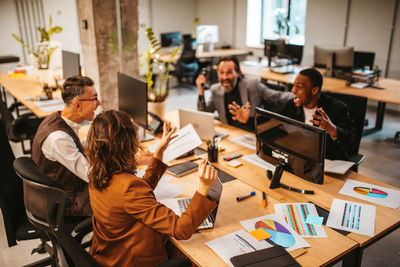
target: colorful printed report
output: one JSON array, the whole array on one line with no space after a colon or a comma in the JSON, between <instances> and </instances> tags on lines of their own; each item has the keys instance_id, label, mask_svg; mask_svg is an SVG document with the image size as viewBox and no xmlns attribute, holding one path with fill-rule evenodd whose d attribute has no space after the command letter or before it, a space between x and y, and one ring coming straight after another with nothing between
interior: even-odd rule
<instances>
[{"instance_id":1,"label":"colorful printed report","mask_svg":"<svg viewBox=\"0 0 400 267\"><path fill-rule=\"evenodd\" d=\"M303 237L326 238L327 236L325 231L323 227L318 225L306 223L307 218L311 215L318 216L318 213L316 209L314 204L310 203L287 203L283 204L275 204L275 208L276 214L282 220L289 224L294 231L298 234Z\"/></svg>"},{"instance_id":2,"label":"colorful printed report","mask_svg":"<svg viewBox=\"0 0 400 267\"><path fill-rule=\"evenodd\" d=\"M358 198L364 200L377 204L395 209L400 208L400 191L388 188L366 183L361 182L354 180L350 179L346 181L346 182L342 188L339 193L350 196Z\"/></svg>"},{"instance_id":3,"label":"colorful printed report","mask_svg":"<svg viewBox=\"0 0 400 267\"><path fill-rule=\"evenodd\" d=\"M376 207L374 206L360 203L347 201L338 199L334 199L332 203L327 223L326 225L330 227L351 232L353 232L369 236L374 236L375 221L376 213Z\"/></svg>"},{"instance_id":4,"label":"colorful printed report","mask_svg":"<svg viewBox=\"0 0 400 267\"><path fill-rule=\"evenodd\" d=\"M264 241L274 245L279 245L283 247L288 251L291 251L296 249L310 246L302 237L293 230L291 226L287 224L284 220L280 219L280 217L275 214L273 214L239 222L249 232L253 231L259 228L261 228L272 236Z\"/></svg>"}]
</instances>

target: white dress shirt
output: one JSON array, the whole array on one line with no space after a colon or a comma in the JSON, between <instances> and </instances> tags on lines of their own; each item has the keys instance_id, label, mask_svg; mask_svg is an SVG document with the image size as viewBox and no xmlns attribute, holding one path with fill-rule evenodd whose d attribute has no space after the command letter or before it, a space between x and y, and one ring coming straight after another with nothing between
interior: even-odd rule
<instances>
[{"instance_id":1,"label":"white dress shirt","mask_svg":"<svg viewBox=\"0 0 400 267\"><path fill-rule=\"evenodd\" d=\"M50 133L44 141L41 148L44 155L48 160L53 161L57 161L73 173L84 181L88 183L88 178L89 164L87 160L84 155L80 152L73 139L70 135L63 131L58 130ZM82 125L71 121L66 118L61 116L64 121L72 128L77 135L79 130Z\"/></svg>"}]
</instances>

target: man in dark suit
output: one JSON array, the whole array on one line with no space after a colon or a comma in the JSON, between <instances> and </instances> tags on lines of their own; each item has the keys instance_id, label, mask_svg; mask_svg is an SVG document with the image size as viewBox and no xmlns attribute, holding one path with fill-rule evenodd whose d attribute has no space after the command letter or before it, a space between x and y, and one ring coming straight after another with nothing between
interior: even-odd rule
<instances>
[{"instance_id":1,"label":"man in dark suit","mask_svg":"<svg viewBox=\"0 0 400 267\"><path fill-rule=\"evenodd\" d=\"M237 58L233 56L229 56L220 58L217 65L217 70L219 83L213 84L210 89L211 95L207 102L204 97L204 90L203 86L206 82L206 77L200 74L196 80L196 84L198 88L199 97L198 102L198 110L202 111L211 112L217 111L221 122L252 131L254 130L254 123L255 107L262 104L269 109L274 110L292 97L290 93L276 91L270 89L258 80L254 79L244 79L241 74L239 62ZM233 114L229 112L229 105L235 105L243 108L249 113L249 117L244 124L234 118Z\"/></svg>"},{"instance_id":2,"label":"man in dark suit","mask_svg":"<svg viewBox=\"0 0 400 267\"><path fill-rule=\"evenodd\" d=\"M349 153L355 144L355 138L356 132L354 122L351 118L346 104L336 99L326 95L321 91L323 80L322 76L318 70L309 68L301 71L296 77L292 91L293 95L292 99L282 106L281 114L303 122L308 123L325 130L327 135L326 148L326 158L331 159L339 159L346 160L350 157ZM230 112L243 124L249 116L243 109L239 109L237 106L231 108Z\"/></svg>"}]
</instances>

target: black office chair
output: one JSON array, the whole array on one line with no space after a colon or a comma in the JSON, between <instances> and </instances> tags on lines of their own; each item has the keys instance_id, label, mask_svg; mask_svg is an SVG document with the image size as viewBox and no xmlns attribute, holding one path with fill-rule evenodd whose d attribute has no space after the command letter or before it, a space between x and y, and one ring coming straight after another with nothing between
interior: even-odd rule
<instances>
[{"instance_id":1,"label":"black office chair","mask_svg":"<svg viewBox=\"0 0 400 267\"><path fill-rule=\"evenodd\" d=\"M36 117L34 114L30 113L24 114L19 117L15 120L10 110L8 109L6 104L2 98L0 98L0 112L1 118L4 122L7 135L9 140L13 142L21 142L22 148L24 154L31 154L31 145L29 149L25 149L24 141L29 140L32 146L32 141L35 134L42 120Z\"/></svg>"},{"instance_id":2,"label":"black office chair","mask_svg":"<svg viewBox=\"0 0 400 267\"><path fill-rule=\"evenodd\" d=\"M198 60L195 55L195 50L191 49L184 49L180 57L175 66L175 75L177 78L179 83L181 85L183 78L187 78L188 82L194 83L199 71L199 65Z\"/></svg>"},{"instance_id":3,"label":"black office chair","mask_svg":"<svg viewBox=\"0 0 400 267\"><path fill-rule=\"evenodd\" d=\"M346 104L347 104L350 114L355 123L356 132L356 136L355 145L350 153L349 152L350 156L349 160L357 163L350 169L356 172L358 171L358 167L364 160L365 156L359 153L359 149L363 131L364 127L364 123L366 115L367 101L368 100L366 97L344 94L328 92L324 92L324 94L328 95L334 98L338 99Z\"/></svg>"},{"instance_id":4,"label":"black office chair","mask_svg":"<svg viewBox=\"0 0 400 267\"><path fill-rule=\"evenodd\" d=\"M14 162L14 168L16 172L21 178L23 182L24 192L24 201L27 215L30 222L36 227L46 232L49 237L54 249L53 254L54 262L55 266L100 266L86 251L82 246L71 234L68 228L64 222L63 212L66 199L66 192L62 185L42 172L35 164L31 158L25 157L19 157Z\"/></svg>"},{"instance_id":5,"label":"black office chair","mask_svg":"<svg viewBox=\"0 0 400 267\"><path fill-rule=\"evenodd\" d=\"M1 178L2 185L0 188L0 208L2 213L8 245L10 247L17 245L17 241L41 238L42 242L37 248L33 249L32 253L37 252L42 253L51 252L51 247L45 243L48 239L44 231L39 230L30 223L26 215L23 200L23 190L22 183L15 172L12 165L15 158L5 131L4 122L0 120L0 168L2 173ZM32 266L43 266L51 264L51 258L47 258L30 265Z\"/></svg>"}]
</instances>

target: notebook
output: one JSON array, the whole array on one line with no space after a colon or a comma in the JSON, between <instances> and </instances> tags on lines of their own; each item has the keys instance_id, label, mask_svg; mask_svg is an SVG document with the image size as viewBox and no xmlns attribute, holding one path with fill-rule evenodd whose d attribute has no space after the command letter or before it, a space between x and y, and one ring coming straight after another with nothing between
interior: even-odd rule
<instances>
[{"instance_id":1,"label":"notebook","mask_svg":"<svg viewBox=\"0 0 400 267\"><path fill-rule=\"evenodd\" d=\"M198 230L205 229L209 229L214 227L218 209L219 203L223 188L222 183L218 177L216 181L213 185L209 191L207 197L217 203L217 206L203 222L198 228ZM189 198L182 198L168 199L160 200L160 202L169 208L173 210L176 214L180 216L187 208L192 198L188 197Z\"/></svg>"},{"instance_id":2,"label":"notebook","mask_svg":"<svg viewBox=\"0 0 400 267\"><path fill-rule=\"evenodd\" d=\"M214 126L214 117L213 113L207 112L187 110L181 110L180 108L179 113L180 129L188 124L192 124L195 130L199 136L202 140L212 140L215 135L222 138L228 136L228 132L219 131L215 131Z\"/></svg>"}]
</instances>

